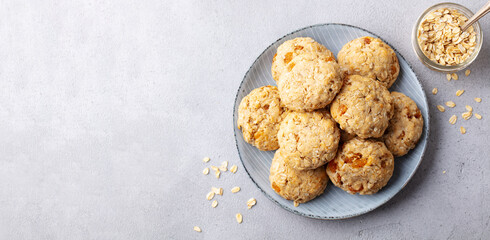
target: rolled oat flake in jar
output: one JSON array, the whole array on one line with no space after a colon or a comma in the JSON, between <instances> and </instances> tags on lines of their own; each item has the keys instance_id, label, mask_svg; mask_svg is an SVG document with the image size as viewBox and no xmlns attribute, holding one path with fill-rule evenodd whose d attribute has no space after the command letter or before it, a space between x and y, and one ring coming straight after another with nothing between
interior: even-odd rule
<instances>
[{"instance_id":1,"label":"rolled oat flake in jar","mask_svg":"<svg viewBox=\"0 0 490 240\"><path fill-rule=\"evenodd\" d=\"M431 60L441 65L456 65L463 62L475 51L476 45L476 33L472 25L464 32L461 31L461 26L469 19L456 9L442 8L429 13L419 26L417 38L419 45L425 56Z\"/></svg>"}]
</instances>

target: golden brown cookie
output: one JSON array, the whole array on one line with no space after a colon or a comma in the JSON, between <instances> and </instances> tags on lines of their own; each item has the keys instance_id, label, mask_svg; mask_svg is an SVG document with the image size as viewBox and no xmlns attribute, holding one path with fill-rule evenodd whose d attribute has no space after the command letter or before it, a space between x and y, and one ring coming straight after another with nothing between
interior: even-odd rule
<instances>
[{"instance_id":1,"label":"golden brown cookie","mask_svg":"<svg viewBox=\"0 0 490 240\"><path fill-rule=\"evenodd\" d=\"M287 115L282 122L278 134L278 139L282 152L285 157L285 162L291 167L299 170L312 169L318 168L334 158L336 154L340 138L340 131L337 126L336 122L331 119L330 114L325 110L312 112L292 112Z\"/></svg>"},{"instance_id":2,"label":"golden brown cookie","mask_svg":"<svg viewBox=\"0 0 490 240\"><path fill-rule=\"evenodd\" d=\"M313 53L316 57L326 61L335 61L335 57L332 52L322 45L311 38L307 37L301 38L295 38L291 40L286 41L279 46L276 53L273 58L271 70L272 75L274 80L277 82L282 74L289 71L288 66L289 62L295 57L301 54L306 53Z\"/></svg>"},{"instance_id":3,"label":"golden brown cookie","mask_svg":"<svg viewBox=\"0 0 490 240\"><path fill-rule=\"evenodd\" d=\"M245 141L255 146L260 150L265 151L275 150L279 148L277 137L277 133L280 127L280 123L287 113L287 109L281 104L277 87L273 86L264 86L253 90L245 97L244 97L239 105L237 125L242 131Z\"/></svg>"},{"instance_id":4,"label":"golden brown cookie","mask_svg":"<svg viewBox=\"0 0 490 240\"><path fill-rule=\"evenodd\" d=\"M299 111L310 111L326 107L340 90L342 86L342 79L339 66L335 61L328 62L318 58L311 54L306 53L296 56L289 64L291 71L282 74L278 83L278 87L281 100L286 107L292 110Z\"/></svg>"},{"instance_id":5,"label":"golden brown cookie","mask_svg":"<svg viewBox=\"0 0 490 240\"><path fill-rule=\"evenodd\" d=\"M341 129L351 134L354 134L362 138L378 138L382 136L389 123L389 121L392 117L394 108L393 101L389 91L379 82L372 79L355 75L350 75L344 81L344 85L341 90L332 103L330 107L331 114L335 121L339 123Z\"/></svg>"},{"instance_id":6,"label":"golden brown cookie","mask_svg":"<svg viewBox=\"0 0 490 240\"><path fill-rule=\"evenodd\" d=\"M388 127L383 136L383 139L387 147L394 156L402 156L408 153L408 151L415 147L422 133L424 121L420 111L415 102L407 96L399 92L391 92L394 102L394 115L390 122Z\"/></svg>"},{"instance_id":7,"label":"golden brown cookie","mask_svg":"<svg viewBox=\"0 0 490 240\"><path fill-rule=\"evenodd\" d=\"M358 138L353 138L342 145L335 159L329 163L326 170L329 177L334 185L352 194L358 193L362 195L373 194L377 192L387 184L393 173L394 169L394 158L383 142Z\"/></svg>"},{"instance_id":8,"label":"golden brown cookie","mask_svg":"<svg viewBox=\"0 0 490 240\"><path fill-rule=\"evenodd\" d=\"M279 195L288 200L292 200L298 203L303 203L309 201L322 194L326 187L328 182L327 174L324 166L311 170L297 170L290 167L285 163L285 157L280 148L275 154L271 164L269 180L270 180L271 186Z\"/></svg>"},{"instance_id":9,"label":"golden brown cookie","mask_svg":"<svg viewBox=\"0 0 490 240\"><path fill-rule=\"evenodd\" d=\"M341 67L342 72L346 75L359 75L372 78L377 80L388 88L395 82L399 74L400 68L397 56L391 47L379 39L370 37L362 37L353 40L346 44L338 53L338 62Z\"/></svg>"}]
</instances>

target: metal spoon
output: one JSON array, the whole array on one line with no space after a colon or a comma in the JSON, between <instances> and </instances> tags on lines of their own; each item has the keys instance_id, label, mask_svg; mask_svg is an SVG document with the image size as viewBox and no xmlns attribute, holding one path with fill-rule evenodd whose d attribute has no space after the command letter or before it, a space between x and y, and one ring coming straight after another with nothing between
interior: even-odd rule
<instances>
[{"instance_id":1,"label":"metal spoon","mask_svg":"<svg viewBox=\"0 0 490 240\"><path fill-rule=\"evenodd\" d=\"M483 7L466 22L461 28L462 32L466 31L466 29L472 25L485 15L490 12L490 1L488 1Z\"/></svg>"}]
</instances>

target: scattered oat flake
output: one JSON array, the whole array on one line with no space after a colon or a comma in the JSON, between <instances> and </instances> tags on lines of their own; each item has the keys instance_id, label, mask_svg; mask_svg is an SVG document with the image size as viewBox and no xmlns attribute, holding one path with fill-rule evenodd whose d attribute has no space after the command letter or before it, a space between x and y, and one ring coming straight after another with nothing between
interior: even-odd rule
<instances>
[{"instance_id":1,"label":"scattered oat flake","mask_svg":"<svg viewBox=\"0 0 490 240\"><path fill-rule=\"evenodd\" d=\"M239 213L238 214L237 212L236 217L237 222L241 224L243 219L242 215Z\"/></svg>"},{"instance_id":2,"label":"scattered oat flake","mask_svg":"<svg viewBox=\"0 0 490 240\"><path fill-rule=\"evenodd\" d=\"M452 73L451 75L452 79L457 80L458 80L458 75L456 73Z\"/></svg>"},{"instance_id":3,"label":"scattered oat flake","mask_svg":"<svg viewBox=\"0 0 490 240\"><path fill-rule=\"evenodd\" d=\"M230 170L232 173L236 173L237 169L237 167L238 166L234 165L230 168Z\"/></svg>"},{"instance_id":4,"label":"scattered oat flake","mask_svg":"<svg viewBox=\"0 0 490 240\"><path fill-rule=\"evenodd\" d=\"M212 200L214 198L215 194L214 192L210 192L206 195L206 199L208 200Z\"/></svg>"},{"instance_id":5,"label":"scattered oat flake","mask_svg":"<svg viewBox=\"0 0 490 240\"><path fill-rule=\"evenodd\" d=\"M201 228L197 226L194 226L193 230L197 232L202 232Z\"/></svg>"},{"instance_id":6,"label":"scattered oat flake","mask_svg":"<svg viewBox=\"0 0 490 240\"><path fill-rule=\"evenodd\" d=\"M219 188L219 193L218 193L221 197L223 194L223 188Z\"/></svg>"},{"instance_id":7,"label":"scattered oat flake","mask_svg":"<svg viewBox=\"0 0 490 240\"><path fill-rule=\"evenodd\" d=\"M204 159L203 157L203 162L209 162L210 160L210 158L209 157L205 157Z\"/></svg>"},{"instance_id":8,"label":"scattered oat flake","mask_svg":"<svg viewBox=\"0 0 490 240\"><path fill-rule=\"evenodd\" d=\"M203 171L204 176L205 175L208 175L209 173L209 168L205 168Z\"/></svg>"},{"instance_id":9,"label":"scattered oat flake","mask_svg":"<svg viewBox=\"0 0 490 240\"><path fill-rule=\"evenodd\" d=\"M472 115L472 112L466 112L462 114L463 119L466 120L470 119Z\"/></svg>"},{"instance_id":10,"label":"scattered oat flake","mask_svg":"<svg viewBox=\"0 0 490 240\"><path fill-rule=\"evenodd\" d=\"M220 177L220 171L218 171L220 170L216 171L215 175L218 180Z\"/></svg>"},{"instance_id":11,"label":"scattered oat flake","mask_svg":"<svg viewBox=\"0 0 490 240\"><path fill-rule=\"evenodd\" d=\"M474 98L475 101L479 103L483 100L480 98Z\"/></svg>"},{"instance_id":12,"label":"scattered oat flake","mask_svg":"<svg viewBox=\"0 0 490 240\"><path fill-rule=\"evenodd\" d=\"M215 171L219 171L219 168L215 166L211 166L211 169Z\"/></svg>"},{"instance_id":13,"label":"scattered oat flake","mask_svg":"<svg viewBox=\"0 0 490 240\"><path fill-rule=\"evenodd\" d=\"M452 77L450 73L449 73L445 75L447 76L446 77L448 81L450 81Z\"/></svg>"},{"instance_id":14,"label":"scattered oat flake","mask_svg":"<svg viewBox=\"0 0 490 240\"><path fill-rule=\"evenodd\" d=\"M220 170L225 172L229 169L227 169L228 165L228 161L223 161L220 167Z\"/></svg>"},{"instance_id":15,"label":"scattered oat flake","mask_svg":"<svg viewBox=\"0 0 490 240\"><path fill-rule=\"evenodd\" d=\"M482 116L479 114L475 113L474 115L476 119L477 118L478 120L482 119Z\"/></svg>"},{"instance_id":16,"label":"scattered oat flake","mask_svg":"<svg viewBox=\"0 0 490 240\"><path fill-rule=\"evenodd\" d=\"M226 172L228 169L226 167L222 166L219 167L220 171Z\"/></svg>"},{"instance_id":17,"label":"scattered oat flake","mask_svg":"<svg viewBox=\"0 0 490 240\"><path fill-rule=\"evenodd\" d=\"M465 107L467 111L472 112L472 110L473 110L471 106L467 105Z\"/></svg>"},{"instance_id":18,"label":"scattered oat flake","mask_svg":"<svg viewBox=\"0 0 490 240\"><path fill-rule=\"evenodd\" d=\"M446 103L446 107L447 106L451 108L455 107L457 105L452 101L447 101Z\"/></svg>"},{"instance_id":19,"label":"scattered oat flake","mask_svg":"<svg viewBox=\"0 0 490 240\"><path fill-rule=\"evenodd\" d=\"M445 172L447 171L443 171L443 174L447 173Z\"/></svg>"},{"instance_id":20,"label":"scattered oat flake","mask_svg":"<svg viewBox=\"0 0 490 240\"><path fill-rule=\"evenodd\" d=\"M212 193L213 191L214 193L219 195L220 191L219 193L219 188L213 187L211 189Z\"/></svg>"},{"instance_id":21,"label":"scattered oat flake","mask_svg":"<svg viewBox=\"0 0 490 240\"><path fill-rule=\"evenodd\" d=\"M471 70L467 69L465 72L465 76L469 76L471 72Z\"/></svg>"},{"instance_id":22,"label":"scattered oat flake","mask_svg":"<svg viewBox=\"0 0 490 240\"><path fill-rule=\"evenodd\" d=\"M464 90L459 90L456 92L456 96L461 96L464 92Z\"/></svg>"},{"instance_id":23,"label":"scattered oat flake","mask_svg":"<svg viewBox=\"0 0 490 240\"><path fill-rule=\"evenodd\" d=\"M295 201L294 202L294 206L297 207L299 206L299 203Z\"/></svg>"},{"instance_id":24,"label":"scattered oat flake","mask_svg":"<svg viewBox=\"0 0 490 240\"><path fill-rule=\"evenodd\" d=\"M441 105L437 105L438 110L441 112L445 112L445 108Z\"/></svg>"},{"instance_id":25,"label":"scattered oat flake","mask_svg":"<svg viewBox=\"0 0 490 240\"><path fill-rule=\"evenodd\" d=\"M467 133L466 132L466 129L465 128L461 126L460 128L460 132L463 134Z\"/></svg>"},{"instance_id":26,"label":"scattered oat flake","mask_svg":"<svg viewBox=\"0 0 490 240\"><path fill-rule=\"evenodd\" d=\"M257 202L255 198L252 198L247 201L247 205L248 209L251 209L255 204L256 206L256 202Z\"/></svg>"},{"instance_id":27,"label":"scattered oat flake","mask_svg":"<svg viewBox=\"0 0 490 240\"><path fill-rule=\"evenodd\" d=\"M457 120L457 116L455 115L454 115L450 117L449 122L449 123L454 125L455 124Z\"/></svg>"},{"instance_id":28,"label":"scattered oat flake","mask_svg":"<svg viewBox=\"0 0 490 240\"><path fill-rule=\"evenodd\" d=\"M436 95L438 93L438 89L437 88L433 88L432 93L434 95Z\"/></svg>"},{"instance_id":29,"label":"scattered oat flake","mask_svg":"<svg viewBox=\"0 0 490 240\"><path fill-rule=\"evenodd\" d=\"M231 189L231 191L232 193L236 193L240 191L240 187L235 187Z\"/></svg>"},{"instance_id":30,"label":"scattered oat flake","mask_svg":"<svg viewBox=\"0 0 490 240\"><path fill-rule=\"evenodd\" d=\"M218 204L217 200L215 200L213 201L211 206L214 208L216 208Z\"/></svg>"}]
</instances>

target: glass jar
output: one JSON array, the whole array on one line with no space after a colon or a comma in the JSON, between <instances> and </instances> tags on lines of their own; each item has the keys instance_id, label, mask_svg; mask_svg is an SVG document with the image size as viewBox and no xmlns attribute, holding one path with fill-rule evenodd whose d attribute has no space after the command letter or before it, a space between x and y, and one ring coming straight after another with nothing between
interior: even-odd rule
<instances>
[{"instance_id":1,"label":"glass jar","mask_svg":"<svg viewBox=\"0 0 490 240\"><path fill-rule=\"evenodd\" d=\"M470 65L476 58L480 52L483 40L483 34L480 26L478 22L472 25L476 34L476 45L474 50L472 54L466 59L462 62L456 65L442 65L429 59L424 53L419 44L417 36L419 27L424 20L428 14L439 9L444 8L454 9L458 11L469 19L470 17L474 15L470 10L463 6L455 3L440 3L426 9L417 20L413 28L412 33L412 46L416 54L422 63L432 70L448 73L449 72L455 72L464 69Z\"/></svg>"}]
</instances>

